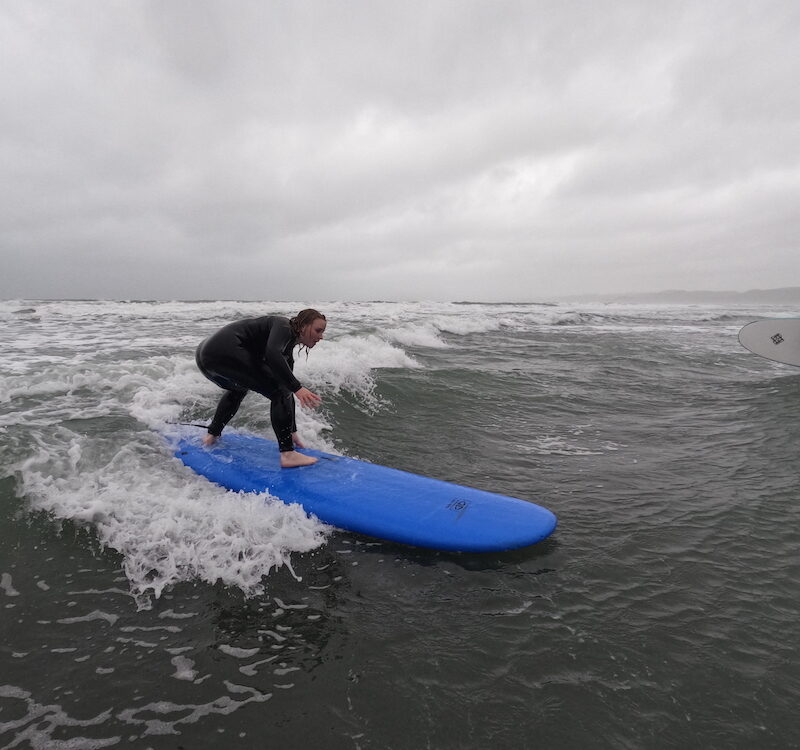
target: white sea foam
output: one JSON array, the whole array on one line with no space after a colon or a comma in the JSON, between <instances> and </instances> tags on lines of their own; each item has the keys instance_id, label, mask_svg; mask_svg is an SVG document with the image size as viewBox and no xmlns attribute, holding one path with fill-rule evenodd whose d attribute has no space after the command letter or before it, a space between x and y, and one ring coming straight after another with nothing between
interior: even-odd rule
<instances>
[{"instance_id":1,"label":"white sea foam","mask_svg":"<svg viewBox=\"0 0 800 750\"><path fill-rule=\"evenodd\" d=\"M440 331L453 334L462 335L495 331L500 329L503 324L502 318L484 314L460 315L442 316L438 316L433 320L434 324Z\"/></svg>"},{"instance_id":2,"label":"white sea foam","mask_svg":"<svg viewBox=\"0 0 800 750\"><path fill-rule=\"evenodd\" d=\"M440 348L446 348L449 346L440 336L440 330L445 330L438 328L434 323L428 323L416 324L410 323L396 328L387 328L384 335L402 346L417 347Z\"/></svg>"},{"instance_id":3,"label":"white sea foam","mask_svg":"<svg viewBox=\"0 0 800 750\"><path fill-rule=\"evenodd\" d=\"M345 387L354 382L358 382L373 369L390 368L420 368L420 364L402 350L376 335L345 335L331 341L324 341L316 346L307 359L301 355L296 364L296 372L310 377L315 384L337 387Z\"/></svg>"},{"instance_id":4,"label":"white sea foam","mask_svg":"<svg viewBox=\"0 0 800 750\"><path fill-rule=\"evenodd\" d=\"M132 592L141 608L149 606L151 594L158 597L166 587L187 580L220 581L252 595L263 591L262 577L281 565L291 567L291 553L311 550L324 542L328 528L306 514L298 505L286 505L270 496L229 493L204 481L172 459L155 435L149 445L116 445L71 434L63 428L54 431L60 448L43 445L19 467L23 490L35 507L57 517L93 527L101 544L120 553Z\"/></svg>"},{"instance_id":5,"label":"white sea foam","mask_svg":"<svg viewBox=\"0 0 800 750\"><path fill-rule=\"evenodd\" d=\"M617 445L610 443L605 443L600 447L603 449L590 448L580 444L575 438L567 438L563 436L542 435L523 443L515 444L514 449L520 453L532 455L548 455L579 456L600 455L606 452L619 450Z\"/></svg>"},{"instance_id":6,"label":"white sea foam","mask_svg":"<svg viewBox=\"0 0 800 750\"><path fill-rule=\"evenodd\" d=\"M33 698L32 693L19 687L10 685L0 685L0 697L8 705L12 705L11 700L16 703L9 719L0 723L0 729L4 733L13 733L14 741L6 747L56 748L90 750L118 745L122 738L118 736L99 738L93 738L74 735L75 728L99 727L108 722L113 712L109 708L93 717L80 719L69 715L65 709L55 703L41 704ZM74 734L70 739L58 739L67 726Z\"/></svg>"},{"instance_id":7,"label":"white sea foam","mask_svg":"<svg viewBox=\"0 0 800 750\"><path fill-rule=\"evenodd\" d=\"M259 653L261 647L247 648L239 648L231 646L227 644L222 644L217 647L222 652L231 657L241 659L250 658Z\"/></svg>"},{"instance_id":8,"label":"white sea foam","mask_svg":"<svg viewBox=\"0 0 800 750\"><path fill-rule=\"evenodd\" d=\"M195 723L207 716L216 714L227 715L248 704L265 702L272 697L272 693L263 693L253 688L225 681L224 686L230 694L248 696L236 701L228 695L222 695L207 703L193 704L178 704L168 701L155 701L145 705L124 709L117 714L118 719L133 725L142 725L145 735L180 735L180 726Z\"/></svg>"},{"instance_id":9,"label":"white sea foam","mask_svg":"<svg viewBox=\"0 0 800 750\"><path fill-rule=\"evenodd\" d=\"M68 618L63 618L56 621L62 624L74 624L83 623L100 620L112 625L116 623L120 616L104 612L97 610L95 610L87 614Z\"/></svg>"},{"instance_id":10,"label":"white sea foam","mask_svg":"<svg viewBox=\"0 0 800 750\"><path fill-rule=\"evenodd\" d=\"M275 655L240 667L239 672L247 676L255 676L258 672L258 667L270 663L279 658L279 655Z\"/></svg>"},{"instance_id":11,"label":"white sea foam","mask_svg":"<svg viewBox=\"0 0 800 750\"><path fill-rule=\"evenodd\" d=\"M183 656L176 656L171 659L172 664L176 670L172 676L176 679L186 681L193 681L196 679L198 672L194 668L195 664L193 660Z\"/></svg>"},{"instance_id":12,"label":"white sea foam","mask_svg":"<svg viewBox=\"0 0 800 750\"><path fill-rule=\"evenodd\" d=\"M307 357L301 354L295 365L295 373L300 381L319 391L324 398L325 394L346 392L353 395L358 403L370 409L376 408L381 404L375 394L375 381L372 370L384 368L420 368L420 364L402 350L376 335L357 336L347 335L331 341L320 342Z\"/></svg>"},{"instance_id":13,"label":"white sea foam","mask_svg":"<svg viewBox=\"0 0 800 750\"><path fill-rule=\"evenodd\" d=\"M6 596L13 597L19 596L19 592L14 588L11 575L5 571L0 577L0 588Z\"/></svg>"},{"instance_id":14,"label":"white sea foam","mask_svg":"<svg viewBox=\"0 0 800 750\"><path fill-rule=\"evenodd\" d=\"M169 609L159 613L159 618L164 619L189 619L196 616L198 614L195 612L190 612L178 613L171 609Z\"/></svg>"}]
</instances>

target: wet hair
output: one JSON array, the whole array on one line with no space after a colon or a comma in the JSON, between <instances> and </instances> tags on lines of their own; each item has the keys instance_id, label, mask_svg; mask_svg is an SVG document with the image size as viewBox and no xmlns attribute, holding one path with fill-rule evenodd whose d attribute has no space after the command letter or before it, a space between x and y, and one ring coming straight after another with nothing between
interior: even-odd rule
<instances>
[{"instance_id":1,"label":"wet hair","mask_svg":"<svg viewBox=\"0 0 800 750\"><path fill-rule=\"evenodd\" d=\"M295 316L290 319L290 326L295 338L299 338L299 334L303 328L318 319L327 320L325 315L314 309L308 308L301 311ZM308 348L306 347L306 355L308 355Z\"/></svg>"}]
</instances>

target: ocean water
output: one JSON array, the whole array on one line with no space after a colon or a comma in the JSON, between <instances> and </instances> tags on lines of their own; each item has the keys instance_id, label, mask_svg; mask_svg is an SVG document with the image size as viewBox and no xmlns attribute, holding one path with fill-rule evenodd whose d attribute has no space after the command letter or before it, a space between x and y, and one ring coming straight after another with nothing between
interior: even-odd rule
<instances>
[{"instance_id":1,"label":"ocean water","mask_svg":"<svg viewBox=\"0 0 800 750\"><path fill-rule=\"evenodd\" d=\"M741 349L735 336L742 325L760 317L798 314L780 307L358 303L299 302L187 302L5 301L0 310L0 748L453 748L800 748L800 659L800 481L800 369L768 362ZM204 423L221 393L196 370L192 350L203 337L233 319L271 313L290 314L310 303L329 315L328 338L296 364L300 380L324 397L322 409L299 413L299 432L314 447L535 501L557 513L559 525L553 536L533 547L500 554L466 555L416 549L333 530L272 498L236 495L206 483L173 459L160 434L175 422ZM270 435L267 402L251 393L233 423L236 428Z\"/></svg>"}]
</instances>

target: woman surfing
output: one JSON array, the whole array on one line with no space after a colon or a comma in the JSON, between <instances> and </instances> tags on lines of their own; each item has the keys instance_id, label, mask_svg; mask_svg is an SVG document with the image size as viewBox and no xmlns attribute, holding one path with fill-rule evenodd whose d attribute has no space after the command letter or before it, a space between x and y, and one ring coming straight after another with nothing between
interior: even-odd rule
<instances>
[{"instance_id":1,"label":"woman surfing","mask_svg":"<svg viewBox=\"0 0 800 750\"><path fill-rule=\"evenodd\" d=\"M295 418L295 398L306 408L316 408L322 399L300 383L294 375L294 347L298 345L310 350L323 338L326 327L326 317L315 309L304 309L291 319L281 316L266 316L241 320L224 326L197 347L196 362L203 375L224 390L203 442L207 447L216 443L224 428L236 413L248 392L253 390L271 401L270 418L279 446L281 468L291 468L313 464L317 459L298 452L295 447L304 448L297 434Z\"/></svg>"}]
</instances>

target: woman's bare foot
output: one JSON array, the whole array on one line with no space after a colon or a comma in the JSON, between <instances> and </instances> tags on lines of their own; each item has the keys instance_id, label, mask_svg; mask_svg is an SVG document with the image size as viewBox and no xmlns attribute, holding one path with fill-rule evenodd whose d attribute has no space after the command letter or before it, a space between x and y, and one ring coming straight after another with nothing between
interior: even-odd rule
<instances>
[{"instance_id":1,"label":"woman's bare foot","mask_svg":"<svg viewBox=\"0 0 800 750\"><path fill-rule=\"evenodd\" d=\"M219 439L219 436L211 435L212 434L207 434L203 437L202 442L203 446L209 447L217 443Z\"/></svg>"},{"instance_id":2,"label":"woman's bare foot","mask_svg":"<svg viewBox=\"0 0 800 750\"><path fill-rule=\"evenodd\" d=\"M291 451L285 451L280 453L280 464L282 468L292 468L310 465L317 462L317 458L305 455L293 450Z\"/></svg>"}]
</instances>

